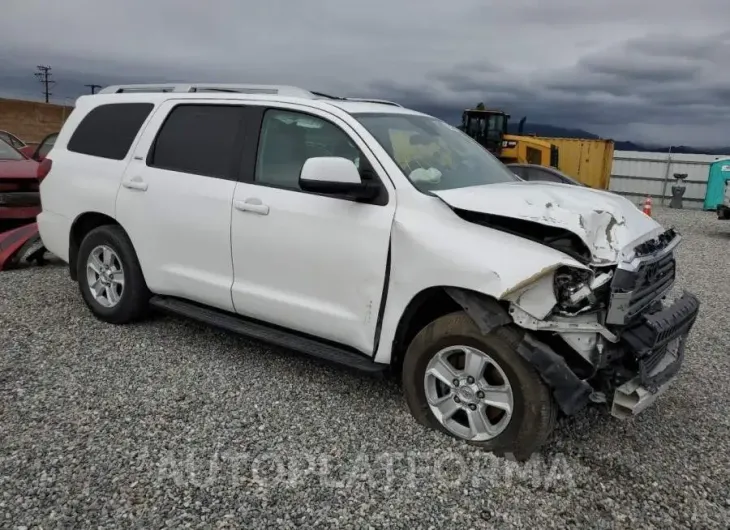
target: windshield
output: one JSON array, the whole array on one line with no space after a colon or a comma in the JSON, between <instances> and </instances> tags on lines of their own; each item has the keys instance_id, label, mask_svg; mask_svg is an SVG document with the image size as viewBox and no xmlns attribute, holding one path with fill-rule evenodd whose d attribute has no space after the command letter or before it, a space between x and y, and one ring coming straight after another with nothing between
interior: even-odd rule
<instances>
[{"instance_id":1,"label":"windshield","mask_svg":"<svg viewBox=\"0 0 730 530\"><path fill-rule=\"evenodd\" d=\"M12 160L10 161L24 160L25 158L22 154L2 139L0 139L0 160Z\"/></svg>"},{"instance_id":2,"label":"windshield","mask_svg":"<svg viewBox=\"0 0 730 530\"><path fill-rule=\"evenodd\" d=\"M427 192L520 180L488 151L459 130L436 118L420 115L398 114L356 114L355 118L371 133L392 158L415 187L421 191Z\"/></svg>"}]
</instances>

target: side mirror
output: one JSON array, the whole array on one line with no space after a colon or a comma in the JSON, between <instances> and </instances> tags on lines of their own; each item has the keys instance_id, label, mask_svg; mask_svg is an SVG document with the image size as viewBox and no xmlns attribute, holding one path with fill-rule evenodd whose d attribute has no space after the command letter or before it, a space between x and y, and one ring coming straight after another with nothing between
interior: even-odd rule
<instances>
[{"instance_id":1,"label":"side mirror","mask_svg":"<svg viewBox=\"0 0 730 530\"><path fill-rule=\"evenodd\" d=\"M302 190L316 193L332 195L343 195L361 201L373 200L377 195L379 190L377 186L369 183L363 182L359 171L352 161L341 157L314 157L306 160L300 173L299 185Z\"/></svg>"}]
</instances>

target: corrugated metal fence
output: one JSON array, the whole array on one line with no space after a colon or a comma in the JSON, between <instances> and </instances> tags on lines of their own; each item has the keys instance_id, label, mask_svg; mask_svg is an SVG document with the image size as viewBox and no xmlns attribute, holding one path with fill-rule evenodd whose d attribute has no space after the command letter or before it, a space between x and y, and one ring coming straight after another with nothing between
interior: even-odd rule
<instances>
[{"instance_id":1,"label":"corrugated metal fence","mask_svg":"<svg viewBox=\"0 0 730 530\"><path fill-rule=\"evenodd\" d=\"M656 152L614 151L609 190L624 195L637 203L648 196L652 197L655 205L660 205L664 201L668 205L672 194L671 187L676 184L675 173L684 173L688 175L683 184L687 188L683 198L683 207L701 209L704 201L709 173L709 165L722 156L711 155L677 154Z\"/></svg>"}]
</instances>

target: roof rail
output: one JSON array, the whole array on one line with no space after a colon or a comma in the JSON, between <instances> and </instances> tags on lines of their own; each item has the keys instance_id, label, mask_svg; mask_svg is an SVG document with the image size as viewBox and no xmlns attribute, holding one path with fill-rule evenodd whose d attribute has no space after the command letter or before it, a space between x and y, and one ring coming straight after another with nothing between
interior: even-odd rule
<instances>
[{"instance_id":1,"label":"roof rail","mask_svg":"<svg viewBox=\"0 0 730 530\"><path fill-rule=\"evenodd\" d=\"M380 99L364 98L342 98L348 101L361 102L376 103L394 106L403 107L400 104L392 101Z\"/></svg>"},{"instance_id":2,"label":"roof rail","mask_svg":"<svg viewBox=\"0 0 730 530\"><path fill-rule=\"evenodd\" d=\"M220 92L275 95L301 97L312 99L316 97L312 92L298 87L282 85L229 84L211 83L162 83L158 84L145 84L111 85L100 90L97 94L159 92L187 93L196 92Z\"/></svg>"},{"instance_id":3,"label":"roof rail","mask_svg":"<svg viewBox=\"0 0 730 530\"><path fill-rule=\"evenodd\" d=\"M161 93L165 92L176 93L219 93L223 92L232 93L278 95L282 96L299 97L310 99L329 99L333 100L374 103L402 107L402 105L392 101L382 99L338 97L293 86L283 85L230 84L212 83L161 83L157 84L143 84L111 85L103 88L96 94L131 93Z\"/></svg>"}]
</instances>

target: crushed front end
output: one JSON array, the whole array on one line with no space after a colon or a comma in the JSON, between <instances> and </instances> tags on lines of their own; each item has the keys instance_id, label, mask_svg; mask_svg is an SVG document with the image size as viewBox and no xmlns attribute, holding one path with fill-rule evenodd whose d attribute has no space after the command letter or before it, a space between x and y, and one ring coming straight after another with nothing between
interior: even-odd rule
<instances>
[{"instance_id":1,"label":"crushed front end","mask_svg":"<svg viewBox=\"0 0 730 530\"><path fill-rule=\"evenodd\" d=\"M681 238L675 230L669 229L650 240L625 250L617 264L610 266L587 266L583 269L562 267L527 290L510 298L510 313L516 323L531 332L531 346L520 351L538 370L553 390L553 394L566 414L572 414L590 402L609 402L613 416L624 418L637 414L654 402L674 380L682 365L686 341L698 315L700 302L693 294L686 292L673 299L669 296L675 281L676 267L674 252Z\"/></svg>"},{"instance_id":2,"label":"crushed front end","mask_svg":"<svg viewBox=\"0 0 730 530\"><path fill-rule=\"evenodd\" d=\"M611 285L605 320L607 328L613 330L619 340L606 348L606 357L599 365L595 380L605 391L612 392L612 415L622 418L639 413L654 401L672 382L682 365L686 341L698 315L700 303L696 296L687 292L673 299L668 296L676 278L676 263L674 251L681 238L675 230L669 229L656 238L636 246L617 267Z\"/></svg>"}]
</instances>

